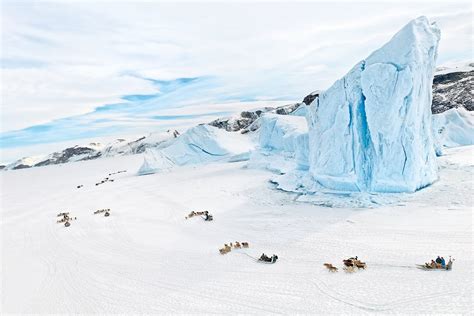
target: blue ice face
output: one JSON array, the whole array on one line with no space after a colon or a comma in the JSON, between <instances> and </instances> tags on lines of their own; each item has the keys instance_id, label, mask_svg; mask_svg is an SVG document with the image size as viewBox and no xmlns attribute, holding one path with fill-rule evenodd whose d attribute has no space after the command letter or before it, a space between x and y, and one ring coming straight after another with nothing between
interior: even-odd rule
<instances>
[{"instance_id":1,"label":"blue ice face","mask_svg":"<svg viewBox=\"0 0 474 316\"><path fill-rule=\"evenodd\" d=\"M422 16L412 21L394 36L392 40L358 64L344 77L338 81L311 104L308 115L309 121L309 151L310 170L315 180L324 186L336 190L383 192L411 192L430 184L437 179L437 170L431 124L432 119L431 114L432 83L439 37L439 29Z\"/></svg>"}]
</instances>

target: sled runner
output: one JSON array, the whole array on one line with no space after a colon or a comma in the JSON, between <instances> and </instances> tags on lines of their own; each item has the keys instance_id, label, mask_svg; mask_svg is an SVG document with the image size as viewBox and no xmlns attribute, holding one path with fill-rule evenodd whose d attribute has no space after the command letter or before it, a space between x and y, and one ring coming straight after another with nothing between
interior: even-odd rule
<instances>
[{"instance_id":1,"label":"sled runner","mask_svg":"<svg viewBox=\"0 0 474 316\"><path fill-rule=\"evenodd\" d=\"M415 266L419 269L427 271L448 271L452 270L452 265L448 265L444 267L433 267L425 265L418 264Z\"/></svg>"}]
</instances>

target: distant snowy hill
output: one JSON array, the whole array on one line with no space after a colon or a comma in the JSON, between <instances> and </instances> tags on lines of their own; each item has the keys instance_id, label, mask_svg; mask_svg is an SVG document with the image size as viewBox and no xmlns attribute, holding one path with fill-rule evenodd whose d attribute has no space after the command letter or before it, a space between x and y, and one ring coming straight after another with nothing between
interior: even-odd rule
<instances>
[{"instance_id":1,"label":"distant snowy hill","mask_svg":"<svg viewBox=\"0 0 474 316\"><path fill-rule=\"evenodd\" d=\"M177 137L179 132L175 130L168 130L167 132L151 134L132 141L127 141L124 139L118 139L111 143L104 145L100 143L92 143L85 145L77 145L45 156L25 157L5 166L1 169L12 170L51 165L79 161L96 159L102 157L109 157L142 153L148 148L158 147L164 144L168 141Z\"/></svg>"}]
</instances>

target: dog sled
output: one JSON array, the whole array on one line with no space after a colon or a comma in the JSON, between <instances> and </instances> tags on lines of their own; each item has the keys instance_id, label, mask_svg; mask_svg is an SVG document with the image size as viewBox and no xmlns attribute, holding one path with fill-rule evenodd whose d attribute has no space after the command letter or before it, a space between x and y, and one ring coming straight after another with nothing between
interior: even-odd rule
<instances>
[{"instance_id":1,"label":"dog sled","mask_svg":"<svg viewBox=\"0 0 474 316\"><path fill-rule=\"evenodd\" d=\"M96 215L94 214L99 214L104 213L105 218L106 217L110 216L110 214L111 210L109 209L99 209L101 210L94 211L94 213L92 214Z\"/></svg>"},{"instance_id":2,"label":"dog sled","mask_svg":"<svg viewBox=\"0 0 474 316\"><path fill-rule=\"evenodd\" d=\"M77 217L73 217L69 216L69 212L65 212L57 214L57 217L60 217L59 221L58 219L57 222L59 224L65 223L64 224L65 227L69 227L71 225L70 222L74 220L77 220Z\"/></svg>"},{"instance_id":3,"label":"dog sled","mask_svg":"<svg viewBox=\"0 0 474 316\"><path fill-rule=\"evenodd\" d=\"M199 216L205 221L213 221L213 215L210 214L209 211L200 211L198 212L192 211L184 218L187 219L194 217Z\"/></svg>"},{"instance_id":4,"label":"dog sled","mask_svg":"<svg viewBox=\"0 0 474 316\"><path fill-rule=\"evenodd\" d=\"M262 256L256 261L258 262L268 264L274 264L278 260L278 256L274 254L270 257L269 257L264 254L262 254Z\"/></svg>"},{"instance_id":5,"label":"dog sled","mask_svg":"<svg viewBox=\"0 0 474 316\"><path fill-rule=\"evenodd\" d=\"M437 264L433 265L428 263L422 264L424 265L418 264L416 266L417 268L426 271L451 271L452 269L453 261L456 259L452 259L450 258L447 264L444 266Z\"/></svg>"},{"instance_id":6,"label":"dog sled","mask_svg":"<svg viewBox=\"0 0 474 316\"><path fill-rule=\"evenodd\" d=\"M448 271L451 269L447 269L446 267L432 267L428 265L417 264L416 267L419 269L427 271Z\"/></svg>"}]
</instances>

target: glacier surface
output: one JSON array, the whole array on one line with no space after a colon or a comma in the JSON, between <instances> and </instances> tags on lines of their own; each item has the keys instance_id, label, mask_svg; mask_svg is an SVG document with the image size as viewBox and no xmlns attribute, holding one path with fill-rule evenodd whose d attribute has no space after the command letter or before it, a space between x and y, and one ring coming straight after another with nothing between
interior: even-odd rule
<instances>
[{"instance_id":1,"label":"glacier surface","mask_svg":"<svg viewBox=\"0 0 474 316\"><path fill-rule=\"evenodd\" d=\"M431 110L432 92L431 88L435 66L440 32L436 25L430 23L426 17L421 17L412 21L404 27L387 43L364 60L360 62L344 77L337 81L310 104L308 112L309 136L309 166L312 177L320 184L329 189L349 191L390 192L411 192L428 185L437 179L437 166L435 160Z\"/></svg>"}]
</instances>

